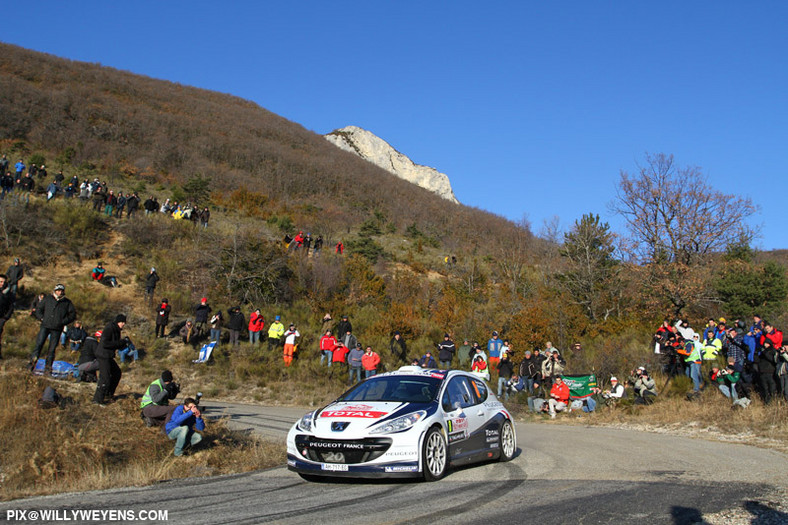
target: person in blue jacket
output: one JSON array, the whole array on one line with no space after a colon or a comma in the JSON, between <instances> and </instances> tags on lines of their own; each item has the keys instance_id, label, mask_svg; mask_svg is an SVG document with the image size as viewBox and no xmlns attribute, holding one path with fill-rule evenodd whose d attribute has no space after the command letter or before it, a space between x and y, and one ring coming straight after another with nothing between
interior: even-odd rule
<instances>
[{"instance_id":1,"label":"person in blue jacket","mask_svg":"<svg viewBox=\"0 0 788 525\"><path fill-rule=\"evenodd\" d=\"M165 432L170 440L175 440L174 455L177 457L183 455L183 449L187 444L192 448L202 441L202 436L194 431L202 431L206 428L204 421L201 417L201 413L197 406L196 401L192 398L186 398L181 406L175 408L165 422Z\"/></svg>"}]
</instances>

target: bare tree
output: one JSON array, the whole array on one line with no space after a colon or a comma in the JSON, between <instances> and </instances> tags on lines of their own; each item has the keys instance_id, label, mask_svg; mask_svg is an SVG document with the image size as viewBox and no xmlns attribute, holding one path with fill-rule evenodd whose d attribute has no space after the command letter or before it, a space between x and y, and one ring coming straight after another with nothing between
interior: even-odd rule
<instances>
[{"instance_id":1,"label":"bare tree","mask_svg":"<svg viewBox=\"0 0 788 525\"><path fill-rule=\"evenodd\" d=\"M706 254L724 251L727 246L742 239L751 240L757 232L743 222L759 210L751 199L723 193L711 186L699 167L675 167L673 156L663 154L647 155L645 165L640 167L634 176L622 170L615 200L611 203L611 209L624 218L631 235L633 255L642 262L678 262L691 266Z\"/></svg>"},{"instance_id":2,"label":"bare tree","mask_svg":"<svg viewBox=\"0 0 788 525\"><path fill-rule=\"evenodd\" d=\"M631 237L622 246L636 263L641 263L643 286L652 293L670 302L676 315L687 305L708 302L705 267L711 254L723 252L730 244L752 240L757 232L744 222L759 210L751 199L722 192L712 187L699 167L676 167L672 155L646 155L646 161L635 176L622 171L615 200L611 204L611 209L625 219Z\"/></svg>"}]
</instances>

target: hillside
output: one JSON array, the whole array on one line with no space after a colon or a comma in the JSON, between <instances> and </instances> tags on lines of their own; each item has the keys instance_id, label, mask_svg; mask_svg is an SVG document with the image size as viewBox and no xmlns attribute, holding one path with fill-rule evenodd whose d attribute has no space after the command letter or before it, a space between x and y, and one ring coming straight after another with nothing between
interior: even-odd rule
<instances>
[{"instance_id":1,"label":"hillside","mask_svg":"<svg viewBox=\"0 0 788 525\"><path fill-rule=\"evenodd\" d=\"M446 201L329 144L325 139L248 101L227 95L153 79L94 64L76 62L0 43L0 138L14 141L20 154L47 152L47 168L79 172L166 185L186 183L192 176L210 179L210 189L226 194L243 187L260 195L262 218L286 214L302 229L317 230L328 216L338 232L356 226L375 213L384 214L401 233L411 225L454 248L490 247L491 240L511 235L516 226L499 216Z\"/></svg>"}]
</instances>

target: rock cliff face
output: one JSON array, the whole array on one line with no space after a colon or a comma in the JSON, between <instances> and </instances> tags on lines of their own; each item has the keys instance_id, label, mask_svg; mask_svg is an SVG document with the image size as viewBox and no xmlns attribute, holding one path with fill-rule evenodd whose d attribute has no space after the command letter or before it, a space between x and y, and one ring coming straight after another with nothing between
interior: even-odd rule
<instances>
[{"instance_id":1,"label":"rock cliff face","mask_svg":"<svg viewBox=\"0 0 788 525\"><path fill-rule=\"evenodd\" d=\"M426 189L446 199L456 203L458 202L453 192L447 175L439 172L433 168L416 164L403 154L395 150L392 146L369 131L353 126L348 126L328 133L325 138L340 148L353 153L403 179Z\"/></svg>"}]
</instances>

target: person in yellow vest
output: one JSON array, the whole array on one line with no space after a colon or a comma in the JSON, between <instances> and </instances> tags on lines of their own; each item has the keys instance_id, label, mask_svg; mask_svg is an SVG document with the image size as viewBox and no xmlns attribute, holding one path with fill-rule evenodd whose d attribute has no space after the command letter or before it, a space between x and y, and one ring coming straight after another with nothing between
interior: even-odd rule
<instances>
[{"instance_id":1,"label":"person in yellow vest","mask_svg":"<svg viewBox=\"0 0 788 525\"><path fill-rule=\"evenodd\" d=\"M281 322L281 316L276 314L274 322L270 326L268 332L268 351L272 350L272 348L277 347L281 345L281 341L285 331L283 324Z\"/></svg>"},{"instance_id":2,"label":"person in yellow vest","mask_svg":"<svg viewBox=\"0 0 788 525\"><path fill-rule=\"evenodd\" d=\"M301 336L294 324L291 323L288 330L283 334L285 339L284 348L284 360L285 366L290 366L293 360L297 345L295 339Z\"/></svg>"},{"instance_id":3,"label":"person in yellow vest","mask_svg":"<svg viewBox=\"0 0 788 525\"><path fill-rule=\"evenodd\" d=\"M146 426L150 427L155 426L163 426L168 415L174 408L174 406L169 406L169 400L175 399L180 391L180 385L174 381L172 371L166 370L162 372L161 377L152 382L148 387L141 400L140 406L142 410L141 418L145 420Z\"/></svg>"},{"instance_id":4,"label":"person in yellow vest","mask_svg":"<svg viewBox=\"0 0 788 525\"><path fill-rule=\"evenodd\" d=\"M685 358L685 363L688 367L688 374L692 379L694 387L694 391L696 394L700 392L702 381L702 373L701 369L703 350L703 346L700 342L700 335L693 332L691 342L692 342L690 354Z\"/></svg>"}]
</instances>

